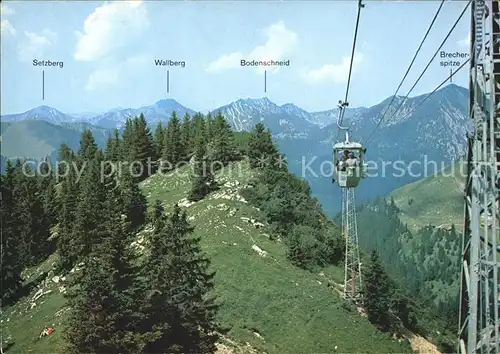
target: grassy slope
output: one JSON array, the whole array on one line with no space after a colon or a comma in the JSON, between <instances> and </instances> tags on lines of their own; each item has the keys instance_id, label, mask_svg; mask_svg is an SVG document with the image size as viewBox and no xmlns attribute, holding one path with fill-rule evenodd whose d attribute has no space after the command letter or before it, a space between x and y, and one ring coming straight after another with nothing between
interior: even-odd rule
<instances>
[{"instance_id":1,"label":"grassy slope","mask_svg":"<svg viewBox=\"0 0 500 354\"><path fill-rule=\"evenodd\" d=\"M431 176L409 184L397 189L390 194L401 211L399 215L401 220L407 223L409 228L415 230L427 224L431 224L437 226L444 224L455 224L458 230L463 230L463 212L464 208L463 193L466 173L465 164L456 162L456 164L443 170L435 176ZM413 201L410 206L408 202L411 198Z\"/></svg>"},{"instance_id":2,"label":"grassy slope","mask_svg":"<svg viewBox=\"0 0 500 354\"><path fill-rule=\"evenodd\" d=\"M258 229L240 217L249 217L259 220L259 212L238 198L237 189L245 184L250 176L247 163L239 163L225 170L217 180L227 183L220 190L213 193L206 199L187 207L188 215L196 228L195 233L202 237L203 248L212 259L216 272L216 292L223 303L221 318L224 325L232 328L229 337L240 343L248 342L253 347L269 353L294 353L333 352L336 346L338 352L361 352L372 353L411 352L405 343L400 343L377 331L369 322L354 311L346 309L343 301L336 292L327 287L324 277L306 272L291 266L286 259L284 245L269 240L264 229ZM10 318L7 328L17 342L11 352L49 353L59 351L64 322L53 315L65 304L62 296L56 288L60 286L49 280L49 287L54 288L54 293L43 296L34 308L19 316L18 311L25 308L31 303L25 299L6 311L5 318ZM161 199L167 210L175 203L181 201L187 196L190 184L187 174L178 173L166 176L156 175L143 182L142 187L149 200ZM32 342L46 324L55 324L56 334L36 342ZM326 275L341 282L342 272L337 268L331 266ZM261 257L251 248L255 244L267 252L267 257ZM43 266L49 268L53 260L49 259Z\"/></svg>"}]
</instances>

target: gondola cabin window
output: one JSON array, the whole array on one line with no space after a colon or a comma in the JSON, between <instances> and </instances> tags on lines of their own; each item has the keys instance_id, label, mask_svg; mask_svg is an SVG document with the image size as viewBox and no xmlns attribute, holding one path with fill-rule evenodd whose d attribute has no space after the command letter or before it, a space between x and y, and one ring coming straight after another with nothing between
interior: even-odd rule
<instances>
[{"instance_id":1,"label":"gondola cabin window","mask_svg":"<svg viewBox=\"0 0 500 354\"><path fill-rule=\"evenodd\" d=\"M363 156L365 150L361 144L352 142L342 142L334 145L334 169L335 173L334 180L338 183L340 187L354 188L357 187L363 175Z\"/></svg>"}]
</instances>

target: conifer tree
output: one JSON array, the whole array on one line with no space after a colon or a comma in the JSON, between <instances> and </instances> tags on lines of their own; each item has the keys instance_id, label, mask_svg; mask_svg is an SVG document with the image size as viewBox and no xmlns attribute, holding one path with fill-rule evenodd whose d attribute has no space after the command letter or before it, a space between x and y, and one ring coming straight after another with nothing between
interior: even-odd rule
<instances>
[{"instance_id":1,"label":"conifer tree","mask_svg":"<svg viewBox=\"0 0 500 354\"><path fill-rule=\"evenodd\" d=\"M149 177L152 172L152 162L156 160L154 143L153 142L153 138L143 114L141 113L139 117L136 120L135 142L136 144L136 160L142 167L142 173L138 173L138 181L141 181L146 178Z\"/></svg>"},{"instance_id":2,"label":"conifer tree","mask_svg":"<svg viewBox=\"0 0 500 354\"><path fill-rule=\"evenodd\" d=\"M45 211L43 201L43 193L39 191L39 187L35 175L35 171L31 170L28 165L18 161L15 170L15 184L13 193L14 199L14 210L15 218L19 223L16 228L19 245L19 256L24 262L23 266L32 266L44 258L47 254L48 247L49 229L50 225L46 223Z\"/></svg>"},{"instance_id":3,"label":"conifer tree","mask_svg":"<svg viewBox=\"0 0 500 354\"><path fill-rule=\"evenodd\" d=\"M212 190L215 180L212 171L211 161L208 159L206 150L205 145L202 140L197 142L197 143L193 166L192 171L193 171L192 178L192 185L191 190L188 197L188 200L193 201L198 201L204 198Z\"/></svg>"},{"instance_id":4,"label":"conifer tree","mask_svg":"<svg viewBox=\"0 0 500 354\"><path fill-rule=\"evenodd\" d=\"M57 167L57 173L58 177L63 177L68 175L69 173L68 169L72 168L71 167L71 163L74 159L74 153L66 144L62 144L58 152L58 161L59 163ZM57 181L55 182L61 182L59 181L61 180Z\"/></svg>"},{"instance_id":5,"label":"conifer tree","mask_svg":"<svg viewBox=\"0 0 500 354\"><path fill-rule=\"evenodd\" d=\"M264 123L258 122L254 127L251 133L251 136L248 143L248 154L251 168L261 168L273 166L276 157L278 153L278 151L272 140L272 135L270 131L265 129Z\"/></svg>"},{"instance_id":6,"label":"conifer tree","mask_svg":"<svg viewBox=\"0 0 500 354\"><path fill-rule=\"evenodd\" d=\"M116 333L117 324L115 318L120 311L117 299L117 295L113 288L113 271L105 252L95 252L86 259L85 264L78 277L79 284L77 289L68 291L69 304L71 309L65 334L67 345L65 352L77 354L90 353L119 353L114 337Z\"/></svg>"},{"instance_id":7,"label":"conifer tree","mask_svg":"<svg viewBox=\"0 0 500 354\"><path fill-rule=\"evenodd\" d=\"M74 246L73 251L81 258L85 257L91 252L93 244L99 242L99 238L97 234L99 226L103 220L105 189L101 177L100 169L103 158L103 153L98 149L93 158L87 161L86 169L83 174L82 179L78 184L80 188L74 224L72 239Z\"/></svg>"},{"instance_id":8,"label":"conifer tree","mask_svg":"<svg viewBox=\"0 0 500 354\"><path fill-rule=\"evenodd\" d=\"M227 165L231 161L232 161L235 155L235 149L233 133L230 126L225 119L219 111L216 116L214 121L211 123L212 127L212 131L210 135L211 140L213 148L213 155L210 160L219 162L223 165Z\"/></svg>"},{"instance_id":9,"label":"conifer tree","mask_svg":"<svg viewBox=\"0 0 500 354\"><path fill-rule=\"evenodd\" d=\"M390 297L391 291L389 283L389 279L380 262L377 251L373 250L371 254L370 262L364 273L364 287L363 291L364 303L364 307L371 322L379 326L383 329L387 329L389 325L389 317Z\"/></svg>"},{"instance_id":10,"label":"conifer tree","mask_svg":"<svg viewBox=\"0 0 500 354\"><path fill-rule=\"evenodd\" d=\"M14 185L14 168L9 160L7 160L5 174L0 176L0 189L1 193L0 214L2 228L1 247L0 253L1 259L1 269L2 293L1 301L3 308L6 301L11 300L11 296L20 288L22 284L20 259L18 251L18 241L16 233L16 225L17 221L14 214L14 199L13 195Z\"/></svg>"},{"instance_id":11,"label":"conifer tree","mask_svg":"<svg viewBox=\"0 0 500 354\"><path fill-rule=\"evenodd\" d=\"M156 228L157 224L161 219L164 215L164 209L162 204L160 200L156 199L154 204L149 214L148 221Z\"/></svg>"},{"instance_id":12,"label":"conifer tree","mask_svg":"<svg viewBox=\"0 0 500 354\"><path fill-rule=\"evenodd\" d=\"M120 137L116 135L117 131L115 128L115 136L110 136L107 142L104 153L104 159L101 166L102 172L101 177L107 180L105 184L109 182L109 180L114 180L119 170L122 166L120 146Z\"/></svg>"},{"instance_id":13,"label":"conifer tree","mask_svg":"<svg viewBox=\"0 0 500 354\"><path fill-rule=\"evenodd\" d=\"M134 117L131 121L130 125L131 129L127 144L123 146L125 156L126 156L125 162L126 166L125 168L129 170L132 177L134 181L139 182L141 181L141 178L144 171L143 168L141 171L141 164L136 162L139 158L139 144L138 139L139 121L137 117Z\"/></svg>"},{"instance_id":14,"label":"conifer tree","mask_svg":"<svg viewBox=\"0 0 500 354\"><path fill-rule=\"evenodd\" d=\"M121 145L122 141L120 134L118 129L114 129L114 142L115 144L113 154L110 156L113 161L118 161L122 159L121 151L122 151Z\"/></svg>"},{"instance_id":15,"label":"conifer tree","mask_svg":"<svg viewBox=\"0 0 500 354\"><path fill-rule=\"evenodd\" d=\"M94 157L96 152L97 152L98 148L92 133L91 130L87 129L82 133L80 141L80 149L79 147L78 155L80 159L86 161L86 160L90 160Z\"/></svg>"},{"instance_id":16,"label":"conifer tree","mask_svg":"<svg viewBox=\"0 0 500 354\"><path fill-rule=\"evenodd\" d=\"M411 296L404 291L397 287L393 285L391 296L391 302L390 306L396 313L403 323L405 327L411 330L416 330L417 321L416 314L415 310L416 306Z\"/></svg>"},{"instance_id":17,"label":"conifer tree","mask_svg":"<svg viewBox=\"0 0 500 354\"><path fill-rule=\"evenodd\" d=\"M201 113L196 113L193 117L192 123L193 131L193 143L195 150L196 148L196 143L199 141L207 142L209 141L207 137L207 130L206 123L205 119Z\"/></svg>"},{"instance_id":18,"label":"conifer tree","mask_svg":"<svg viewBox=\"0 0 500 354\"><path fill-rule=\"evenodd\" d=\"M67 353L134 353L141 352L147 340L135 331L140 321L140 300L139 285L137 281L136 255L129 246L131 235L126 232L128 228L122 219L120 211L122 207L117 189L111 189L106 192L107 195L102 223L98 225L97 233L102 242L94 245L91 253L87 256L81 273L76 273L67 296L70 304L70 313L66 335L68 345L66 349Z\"/></svg>"},{"instance_id":19,"label":"conifer tree","mask_svg":"<svg viewBox=\"0 0 500 354\"><path fill-rule=\"evenodd\" d=\"M106 143L105 150L104 149L106 160L110 160L110 156L113 154L114 146L114 137L109 135Z\"/></svg>"},{"instance_id":20,"label":"conifer tree","mask_svg":"<svg viewBox=\"0 0 500 354\"><path fill-rule=\"evenodd\" d=\"M161 352L176 353L213 353L216 349L215 345L221 333L226 333L215 320L219 306L215 304L215 298L209 296L213 286L214 273L209 271L210 262L201 252L199 244L199 238L192 238L193 227L189 225L185 215L176 204L173 211L161 229L156 229L151 235L149 240L151 247L143 268L149 286L144 297L144 320L141 327L145 332L153 331L152 335L158 338L145 348L144 353L157 353Z\"/></svg>"},{"instance_id":21,"label":"conifer tree","mask_svg":"<svg viewBox=\"0 0 500 354\"><path fill-rule=\"evenodd\" d=\"M214 119L211 113L209 112L206 117L205 122L205 138L207 142L208 142L212 141L214 134L215 130L213 125L214 121Z\"/></svg>"},{"instance_id":22,"label":"conifer tree","mask_svg":"<svg viewBox=\"0 0 500 354\"><path fill-rule=\"evenodd\" d=\"M62 181L60 191L57 195L59 210L57 215L58 225L58 233L57 246L59 257L59 262L57 266L59 270L70 270L77 258L78 254L74 247L74 241L73 237L74 223L77 213L77 200L79 191L78 187L79 183L74 167L67 170L67 175ZM73 162L73 158L69 158L69 163Z\"/></svg>"},{"instance_id":23,"label":"conifer tree","mask_svg":"<svg viewBox=\"0 0 500 354\"><path fill-rule=\"evenodd\" d=\"M134 230L140 226L143 225L146 219L147 211L147 200L141 191L138 185L134 180L128 168L124 168L122 171L122 175L120 179L120 186L121 196L123 203L123 214L125 214L132 230Z\"/></svg>"},{"instance_id":24,"label":"conifer tree","mask_svg":"<svg viewBox=\"0 0 500 354\"><path fill-rule=\"evenodd\" d=\"M114 132L112 137L111 135L108 139L105 151L105 157L107 161L111 161L116 162L121 160L120 138L118 129L114 129Z\"/></svg>"},{"instance_id":25,"label":"conifer tree","mask_svg":"<svg viewBox=\"0 0 500 354\"><path fill-rule=\"evenodd\" d=\"M55 181L53 171L53 167L50 161L46 160L40 165L40 170L41 176L39 182L39 190L42 191L42 201L46 218L46 223L47 227L49 227L56 223L57 212L58 208L57 202L57 198L55 186Z\"/></svg>"},{"instance_id":26,"label":"conifer tree","mask_svg":"<svg viewBox=\"0 0 500 354\"><path fill-rule=\"evenodd\" d=\"M164 149L162 155L162 160L167 163L168 170L174 168L180 160L180 152L181 148L180 144L181 138L180 122L178 116L174 110L170 119L168 123L165 135Z\"/></svg>"},{"instance_id":27,"label":"conifer tree","mask_svg":"<svg viewBox=\"0 0 500 354\"><path fill-rule=\"evenodd\" d=\"M157 158L160 159L162 156L164 148L164 140L165 140L164 136L165 130L163 126L162 122L159 122L155 130L154 136L154 140L155 152Z\"/></svg>"},{"instance_id":28,"label":"conifer tree","mask_svg":"<svg viewBox=\"0 0 500 354\"><path fill-rule=\"evenodd\" d=\"M135 156L133 156L134 137L135 133L134 127L134 123L132 119L128 118L125 123L125 127L122 136L121 152L121 156L124 161L134 161Z\"/></svg>"},{"instance_id":29,"label":"conifer tree","mask_svg":"<svg viewBox=\"0 0 500 354\"><path fill-rule=\"evenodd\" d=\"M192 131L191 120L190 116L186 113L183 119L180 130L181 131L180 144L181 149L180 150L180 161L184 162L188 162L191 154L192 144Z\"/></svg>"},{"instance_id":30,"label":"conifer tree","mask_svg":"<svg viewBox=\"0 0 500 354\"><path fill-rule=\"evenodd\" d=\"M5 305L5 302L9 303L12 299L13 295L22 287L22 277L21 275L22 269L19 264L19 255L17 251L17 243L16 236L12 231L12 229L3 230L0 253L1 259L1 272L2 290L1 299L2 309ZM1 208L2 218L9 216L6 213L5 207L3 204ZM1 193L6 193L4 189Z\"/></svg>"}]
</instances>

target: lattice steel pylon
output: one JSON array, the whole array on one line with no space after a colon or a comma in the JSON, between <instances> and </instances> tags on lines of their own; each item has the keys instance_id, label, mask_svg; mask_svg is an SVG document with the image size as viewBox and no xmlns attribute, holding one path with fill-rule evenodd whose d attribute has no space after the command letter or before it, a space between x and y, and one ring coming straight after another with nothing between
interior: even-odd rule
<instances>
[{"instance_id":1,"label":"lattice steel pylon","mask_svg":"<svg viewBox=\"0 0 500 354\"><path fill-rule=\"evenodd\" d=\"M465 212L462 248L461 297L460 301L458 351L463 354L482 353L500 353L500 323L499 318L500 286L500 233L499 229L500 163L500 20L499 1L474 0L472 3L471 16L470 118L468 133L467 179L465 189Z\"/></svg>"},{"instance_id":2,"label":"lattice steel pylon","mask_svg":"<svg viewBox=\"0 0 500 354\"><path fill-rule=\"evenodd\" d=\"M360 300L362 287L361 276L361 268L358 239L357 226L354 188L342 188L342 228L344 235L346 247L345 252L345 269L344 292L344 297L356 302Z\"/></svg>"}]
</instances>

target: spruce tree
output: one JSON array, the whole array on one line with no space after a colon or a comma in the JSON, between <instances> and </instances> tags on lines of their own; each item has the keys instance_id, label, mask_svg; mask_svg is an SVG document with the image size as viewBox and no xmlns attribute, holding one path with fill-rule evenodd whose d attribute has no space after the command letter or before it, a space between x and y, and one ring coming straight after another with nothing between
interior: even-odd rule
<instances>
[{"instance_id":1,"label":"spruce tree","mask_svg":"<svg viewBox=\"0 0 500 354\"><path fill-rule=\"evenodd\" d=\"M30 266L34 265L43 259L48 255L48 242L50 225L47 223L47 219L43 202L43 194L39 189L37 178L33 176L35 172L30 169L29 166L18 161L15 170L15 184L13 193L14 199L14 209L15 219L20 221L16 228L19 245L19 256L24 262L23 266Z\"/></svg>"},{"instance_id":2,"label":"spruce tree","mask_svg":"<svg viewBox=\"0 0 500 354\"><path fill-rule=\"evenodd\" d=\"M216 116L212 124L211 122L212 128L211 136L210 137L214 155L210 157L212 161L216 161L221 163L225 166L231 161L232 161L235 155L235 149L233 133L230 126L225 119L219 111Z\"/></svg>"},{"instance_id":3,"label":"spruce tree","mask_svg":"<svg viewBox=\"0 0 500 354\"><path fill-rule=\"evenodd\" d=\"M214 123L214 119L211 113L208 113L205 120L205 126L204 128L205 138L208 142L212 141L215 131L213 123Z\"/></svg>"},{"instance_id":4,"label":"spruce tree","mask_svg":"<svg viewBox=\"0 0 500 354\"><path fill-rule=\"evenodd\" d=\"M273 166L276 158L278 154L278 150L272 140L272 135L270 131L265 129L264 123L260 122L254 126L249 139L247 156L249 156L250 166L253 168L263 168Z\"/></svg>"},{"instance_id":5,"label":"spruce tree","mask_svg":"<svg viewBox=\"0 0 500 354\"><path fill-rule=\"evenodd\" d=\"M191 155L192 149L192 131L191 120L190 116L186 113L183 119L180 129L181 133L180 140L180 161L187 163Z\"/></svg>"},{"instance_id":6,"label":"spruce tree","mask_svg":"<svg viewBox=\"0 0 500 354\"><path fill-rule=\"evenodd\" d=\"M117 129L115 129L115 136L110 136L107 142L104 153L104 161L102 161L102 171L101 178L109 180L114 180L122 165L121 163L120 138L117 134Z\"/></svg>"},{"instance_id":7,"label":"spruce tree","mask_svg":"<svg viewBox=\"0 0 500 354\"><path fill-rule=\"evenodd\" d=\"M77 354L90 353L120 353L114 339L117 325L116 318L120 310L118 304L117 295L113 286L113 270L105 252L96 252L89 255L81 272L77 277L79 284L70 284L76 288L68 291L68 303L71 308L65 333L67 344L64 352Z\"/></svg>"},{"instance_id":8,"label":"spruce tree","mask_svg":"<svg viewBox=\"0 0 500 354\"><path fill-rule=\"evenodd\" d=\"M164 149L162 155L162 159L166 165L168 170L172 169L179 163L181 156L181 148L180 144L181 138L180 122L178 116L174 110L170 119L168 123L164 138Z\"/></svg>"},{"instance_id":9,"label":"spruce tree","mask_svg":"<svg viewBox=\"0 0 500 354\"><path fill-rule=\"evenodd\" d=\"M156 156L153 138L143 114L141 113L139 117L136 120L135 142L136 146L136 161L140 164L142 171L139 171L138 176L138 181L141 181L146 178L150 176L153 171L153 167L152 162L156 160Z\"/></svg>"},{"instance_id":10,"label":"spruce tree","mask_svg":"<svg viewBox=\"0 0 500 354\"><path fill-rule=\"evenodd\" d=\"M112 156L114 148L114 140L113 136L108 136L107 143L106 141L105 151L104 149L106 160L110 160L111 155Z\"/></svg>"},{"instance_id":11,"label":"spruce tree","mask_svg":"<svg viewBox=\"0 0 500 354\"><path fill-rule=\"evenodd\" d=\"M74 245L73 231L75 226L74 223L77 213L77 202L79 191L78 177L74 168L69 168L67 176L62 180L59 193L57 195L57 202L59 209L57 214L58 226L58 231L57 246L59 257L59 261L57 268L61 271L69 271L74 264L78 255ZM74 161L70 157L68 161L70 164Z\"/></svg>"},{"instance_id":12,"label":"spruce tree","mask_svg":"<svg viewBox=\"0 0 500 354\"><path fill-rule=\"evenodd\" d=\"M411 296L404 291L397 287L393 285L391 296L391 302L390 306L396 313L403 323L405 327L411 330L415 330L417 325L416 310L416 305L413 300Z\"/></svg>"},{"instance_id":13,"label":"spruce tree","mask_svg":"<svg viewBox=\"0 0 500 354\"><path fill-rule=\"evenodd\" d=\"M57 183L61 181L66 176L70 173L69 169L72 169L71 163L74 161L74 153L66 144L62 144L58 152L58 159L57 172L58 180L56 180Z\"/></svg>"},{"instance_id":14,"label":"spruce tree","mask_svg":"<svg viewBox=\"0 0 500 354\"><path fill-rule=\"evenodd\" d=\"M140 320L139 305L141 295L136 276L136 255L129 246L131 238L127 231L128 227L122 220L120 210L120 198L116 189L112 189L107 192L103 221L98 227L97 234L102 241L98 244L94 244L91 252L85 259L85 263L81 272L76 274L67 296L69 300L70 312L68 327L65 332L68 345L66 349L67 353L134 353L141 352L146 341L136 330Z\"/></svg>"},{"instance_id":15,"label":"spruce tree","mask_svg":"<svg viewBox=\"0 0 500 354\"><path fill-rule=\"evenodd\" d=\"M41 174L39 182L39 190L42 191L42 202L44 207L44 211L46 216L46 222L48 228L56 223L56 219L58 207L57 202L57 198L55 185L54 172L54 168L51 163L47 159L40 165L40 170Z\"/></svg>"},{"instance_id":16,"label":"spruce tree","mask_svg":"<svg viewBox=\"0 0 500 354\"><path fill-rule=\"evenodd\" d=\"M197 143L195 155L192 170L192 185L191 190L188 197L188 200L193 201L198 201L204 198L211 191L214 186L215 179L212 173L212 168L211 161L208 159L206 149L203 141L198 141Z\"/></svg>"},{"instance_id":17,"label":"spruce tree","mask_svg":"<svg viewBox=\"0 0 500 354\"><path fill-rule=\"evenodd\" d=\"M161 159L164 148L164 140L165 140L164 136L165 130L163 126L162 122L159 122L155 130L154 137L155 154L157 158L157 159Z\"/></svg>"},{"instance_id":18,"label":"spruce tree","mask_svg":"<svg viewBox=\"0 0 500 354\"><path fill-rule=\"evenodd\" d=\"M81 273L76 277L78 284L71 284L74 288L69 291L68 297L71 308L66 335L68 345L67 352L72 353L135 353L140 343L133 327L138 323L139 315L136 308L137 294L134 289L132 274L128 271L132 268L126 262L124 249L118 242L124 243L117 238L123 237L123 233L115 231L114 234L99 233L104 239L102 244L95 246L95 250L86 259Z\"/></svg>"},{"instance_id":19,"label":"spruce tree","mask_svg":"<svg viewBox=\"0 0 500 354\"><path fill-rule=\"evenodd\" d=\"M370 262L364 273L364 287L363 291L364 303L364 307L370 321L385 330L389 327L389 317L390 297L391 291L388 277L380 263L377 251L373 250L371 254Z\"/></svg>"},{"instance_id":20,"label":"spruce tree","mask_svg":"<svg viewBox=\"0 0 500 354\"><path fill-rule=\"evenodd\" d=\"M4 230L2 235L0 255L1 257L1 279L2 283L1 306L2 308L14 300L13 295L22 287L22 277L21 275L22 269L19 265L19 256L17 252L16 237L10 230ZM5 216L3 207L2 205L2 218ZM1 193L6 193L3 189Z\"/></svg>"},{"instance_id":21,"label":"spruce tree","mask_svg":"<svg viewBox=\"0 0 500 354\"><path fill-rule=\"evenodd\" d=\"M5 305L5 301L11 300L12 295L15 294L22 284L21 272L22 270L18 249L18 240L16 230L16 225L18 222L15 217L14 212L14 199L13 195L14 185L14 168L9 160L7 160L5 175L0 175L0 189L1 193L0 214L2 228L1 247L0 253L1 259L2 303L2 309Z\"/></svg>"},{"instance_id":22,"label":"spruce tree","mask_svg":"<svg viewBox=\"0 0 500 354\"><path fill-rule=\"evenodd\" d=\"M175 204L173 212L168 218L161 229L156 229L150 236L150 252L143 267L149 288L145 292L143 309L145 316L141 327L144 332L149 332L153 329L151 335L158 338L145 348L144 353L157 353L161 352L176 353L213 353L216 349L215 345L221 333L225 332L216 321L216 315L219 307L215 302L215 298L209 296L213 286L214 273L209 271L210 261L202 254L199 244L200 238L192 238L193 227L188 224L186 214Z\"/></svg>"},{"instance_id":23,"label":"spruce tree","mask_svg":"<svg viewBox=\"0 0 500 354\"><path fill-rule=\"evenodd\" d=\"M135 156L133 156L134 136L135 134L134 123L133 119L128 118L125 123L125 127L122 136L122 142L120 147L122 160L127 161L134 161Z\"/></svg>"},{"instance_id":24,"label":"spruce tree","mask_svg":"<svg viewBox=\"0 0 500 354\"><path fill-rule=\"evenodd\" d=\"M97 153L98 148L92 133L91 130L87 129L81 134L80 147L78 153L79 158L84 161L92 159L95 155L96 151Z\"/></svg>"},{"instance_id":25,"label":"spruce tree","mask_svg":"<svg viewBox=\"0 0 500 354\"><path fill-rule=\"evenodd\" d=\"M121 160L121 156L120 137L118 129L114 129L114 131L113 136L109 136L106 146L105 153L105 159L108 161L117 162Z\"/></svg>"},{"instance_id":26,"label":"spruce tree","mask_svg":"<svg viewBox=\"0 0 500 354\"><path fill-rule=\"evenodd\" d=\"M200 113L198 113L193 116L192 122L193 132L192 130L193 144L195 149L196 147L196 142L201 141L205 142L205 143L210 141L207 134L207 125L204 116Z\"/></svg>"},{"instance_id":27,"label":"spruce tree","mask_svg":"<svg viewBox=\"0 0 500 354\"><path fill-rule=\"evenodd\" d=\"M123 208L122 212L126 217L130 225L131 229L135 230L145 222L147 214L147 199L141 191L137 183L133 178L128 168L126 168L122 171L122 175L120 179L120 186L121 196L123 203Z\"/></svg>"},{"instance_id":28,"label":"spruce tree","mask_svg":"<svg viewBox=\"0 0 500 354\"><path fill-rule=\"evenodd\" d=\"M105 191L101 176L100 170L103 159L103 154L99 149L93 158L88 161L82 179L78 184L79 188L78 205L77 205L72 236L73 250L78 256L78 258L83 258L90 254L93 244L100 242L99 238L97 234L99 226L103 220Z\"/></svg>"},{"instance_id":29,"label":"spruce tree","mask_svg":"<svg viewBox=\"0 0 500 354\"><path fill-rule=\"evenodd\" d=\"M148 221L155 227L156 227L158 222L160 221L164 214L164 209L162 204L160 200L156 199L154 204L150 212L148 217Z\"/></svg>"}]
</instances>

